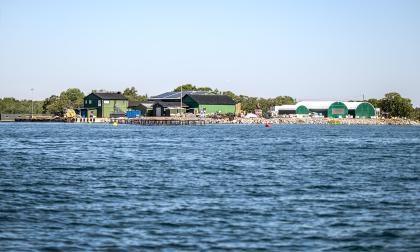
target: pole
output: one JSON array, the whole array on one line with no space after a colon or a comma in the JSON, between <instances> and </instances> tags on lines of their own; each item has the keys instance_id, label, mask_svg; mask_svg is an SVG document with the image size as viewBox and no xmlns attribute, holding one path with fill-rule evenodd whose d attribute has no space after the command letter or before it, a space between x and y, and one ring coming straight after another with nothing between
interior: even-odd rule
<instances>
[{"instance_id":1,"label":"pole","mask_svg":"<svg viewBox=\"0 0 420 252\"><path fill-rule=\"evenodd\" d=\"M181 110L180 114L182 118L182 90L183 92L182 87L182 83L181 86L181 93L180 106L181 109L180 112Z\"/></svg>"},{"instance_id":2,"label":"pole","mask_svg":"<svg viewBox=\"0 0 420 252\"><path fill-rule=\"evenodd\" d=\"M34 88L29 89L31 90L31 120L33 117L33 113L34 109L33 102L33 96Z\"/></svg>"}]
</instances>

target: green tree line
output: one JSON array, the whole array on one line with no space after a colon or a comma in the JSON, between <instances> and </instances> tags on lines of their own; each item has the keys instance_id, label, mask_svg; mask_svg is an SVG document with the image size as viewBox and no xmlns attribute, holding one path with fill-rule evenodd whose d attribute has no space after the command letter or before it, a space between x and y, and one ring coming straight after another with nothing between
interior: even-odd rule
<instances>
[{"instance_id":1,"label":"green tree line","mask_svg":"<svg viewBox=\"0 0 420 252\"><path fill-rule=\"evenodd\" d=\"M410 118L413 119L420 120L419 108L414 108L410 99L402 97L399 93L395 92L392 92L385 94L384 98L378 99L373 98L368 100L375 108L380 108L383 115L390 117Z\"/></svg>"},{"instance_id":2,"label":"green tree line","mask_svg":"<svg viewBox=\"0 0 420 252\"><path fill-rule=\"evenodd\" d=\"M135 87L130 87L132 88L127 88L123 91L123 95L127 97L129 99L127 100L136 101L147 101L148 97L146 93L146 95L143 95L139 94L139 93Z\"/></svg>"},{"instance_id":3,"label":"green tree line","mask_svg":"<svg viewBox=\"0 0 420 252\"><path fill-rule=\"evenodd\" d=\"M30 100L18 100L14 98L9 97L5 97L7 98L0 99L0 112L2 113L19 114L31 114L32 112L32 101ZM33 104L33 113L35 114L39 114L43 113L42 104L43 106L43 101L34 101Z\"/></svg>"},{"instance_id":4,"label":"green tree line","mask_svg":"<svg viewBox=\"0 0 420 252\"><path fill-rule=\"evenodd\" d=\"M215 94L221 94L229 96L237 103L241 103L242 110L248 112L253 112L258 105L266 113L271 106L290 104L295 104L296 100L289 96L279 96L272 98L264 98L241 95L237 95L231 91L221 91L207 87L197 87L191 84L183 84L182 91L206 91ZM40 114L62 115L65 109L69 108L72 109L83 107L83 99L85 95L82 91L76 88L70 88L57 95L53 95L42 101L33 101L33 114ZM371 103L376 107L381 109L382 113L387 116L392 117L402 117L420 120L420 108L414 108L410 99L402 97L398 92L390 92L380 99L371 98L367 101ZM32 100L18 100L14 98L7 97L0 99L0 113L29 114L32 112ZM135 100L144 101L148 99L147 95L141 95L134 87L124 89L123 94L130 100ZM180 91L182 87L178 86L174 91Z\"/></svg>"},{"instance_id":5,"label":"green tree line","mask_svg":"<svg viewBox=\"0 0 420 252\"><path fill-rule=\"evenodd\" d=\"M47 98L42 101L33 101L34 108L33 111L34 114L43 114L58 115L60 116L64 114L65 109L75 109L83 107L83 100L85 95L80 89L76 88L70 88L57 95L53 95ZM32 100L18 100L14 98L4 98L0 100L0 113L23 114L31 114L32 110ZM130 100L140 100L142 101L147 100L147 95L140 95L134 86L130 88L126 88L122 93Z\"/></svg>"},{"instance_id":6,"label":"green tree line","mask_svg":"<svg viewBox=\"0 0 420 252\"><path fill-rule=\"evenodd\" d=\"M257 106L257 105L262 109L263 113L267 112L271 106L280 105L284 105L295 104L296 100L289 96L278 96L274 98L268 98L254 97L242 95L238 95L230 91L220 91L217 89L213 89L209 87L197 87L191 84L183 84L182 89L184 91L206 91L210 93L216 94L220 94L225 95L230 97L237 103L241 103L241 109L244 111L253 113ZM181 90L181 86L179 86L174 89L174 91L179 92Z\"/></svg>"}]
</instances>

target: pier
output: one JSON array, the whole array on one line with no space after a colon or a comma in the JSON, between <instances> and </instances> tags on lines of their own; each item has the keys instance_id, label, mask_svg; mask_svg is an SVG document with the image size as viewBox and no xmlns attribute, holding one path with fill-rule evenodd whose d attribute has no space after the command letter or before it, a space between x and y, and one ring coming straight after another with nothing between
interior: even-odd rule
<instances>
[{"instance_id":1,"label":"pier","mask_svg":"<svg viewBox=\"0 0 420 252\"><path fill-rule=\"evenodd\" d=\"M167 126L188 125L192 126L199 125L203 125L207 124L207 121L203 119L197 118L184 118L158 117L152 118L144 117L146 118L124 119L117 119L111 120L112 122L117 121L118 123L127 124L133 124L149 126Z\"/></svg>"}]
</instances>

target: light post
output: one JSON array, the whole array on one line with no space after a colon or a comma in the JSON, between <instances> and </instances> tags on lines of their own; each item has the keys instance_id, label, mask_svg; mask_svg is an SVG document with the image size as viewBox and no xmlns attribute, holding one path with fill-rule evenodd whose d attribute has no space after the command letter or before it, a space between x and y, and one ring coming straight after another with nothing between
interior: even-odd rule
<instances>
[{"instance_id":1,"label":"light post","mask_svg":"<svg viewBox=\"0 0 420 252\"><path fill-rule=\"evenodd\" d=\"M182 118L182 111L183 113L182 108L183 108L182 105L182 90L183 92L182 87L182 83L181 85L181 93L180 106L181 110L180 111L180 115Z\"/></svg>"},{"instance_id":2,"label":"light post","mask_svg":"<svg viewBox=\"0 0 420 252\"><path fill-rule=\"evenodd\" d=\"M31 120L33 117L34 107L33 100L34 95L33 97L34 88L29 89L31 90Z\"/></svg>"}]
</instances>

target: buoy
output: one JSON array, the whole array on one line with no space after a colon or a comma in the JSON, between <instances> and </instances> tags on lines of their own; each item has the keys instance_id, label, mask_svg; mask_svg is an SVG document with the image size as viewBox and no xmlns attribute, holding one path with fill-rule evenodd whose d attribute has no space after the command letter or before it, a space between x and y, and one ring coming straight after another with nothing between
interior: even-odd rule
<instances>
[{"instance_id":1,"label":"buoy","mask_svg":"<svg viewBox=\"0 0 420 252\"><path fill-rule=\"evenodd\" d=\"M271 127L273 125L269 123L267 123L266 122L265 127Z\"/></svg>"},{"instance_id":2,"label":"buoy","mask_svg":"<svg viewBox=\"0 0 420 252\"><path fill-rule=\"evenodd\" d=\"M118 126L118 122L116 121L114 121L113 124L114 127L117 127Z\"/></svg>"}]
</instances>

